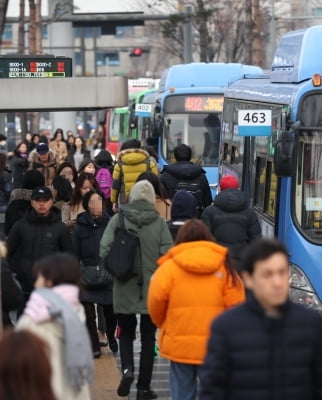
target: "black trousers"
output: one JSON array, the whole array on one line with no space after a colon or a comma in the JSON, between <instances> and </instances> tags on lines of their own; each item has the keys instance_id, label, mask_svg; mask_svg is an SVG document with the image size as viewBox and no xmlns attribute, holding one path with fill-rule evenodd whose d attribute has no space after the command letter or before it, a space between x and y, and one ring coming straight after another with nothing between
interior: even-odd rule
<instances>
[{"instance_id":1,"label":"black trousers","mask_svg":"<svg viewBox=\"0 0 322 400\"><path fill-rule=\"evenodd\" d=\"M92 346L93 353L94 352L100 351L100 347L97 329L96 317L95 304L91 303L83 302L83 304L85 310L86 320L86 324L89 334ZM114 313L113 309L113 305L102 305L106 324L106 332L109 343L114 340L115 340L114 336L117 324L117 319Z\"/></svg>"},{"instance_id":2,"label":"black trousers","mask_svg":"<svg viewBox=\"0 0 322 400\"><path fill-rule=\"evenodd\" d=\"M139 372L137 384L137 389L148 389L150 385L152 378L154 359L154 352L156 328L148 314L140 314L140 329L141 349L139 367ZM129 368L134 370L133 341L135 337L135 333L137 324L137 316L134 314L118 314L117 317L120 330L119 342L122 371Z\"/></svg>"}]
</instances>

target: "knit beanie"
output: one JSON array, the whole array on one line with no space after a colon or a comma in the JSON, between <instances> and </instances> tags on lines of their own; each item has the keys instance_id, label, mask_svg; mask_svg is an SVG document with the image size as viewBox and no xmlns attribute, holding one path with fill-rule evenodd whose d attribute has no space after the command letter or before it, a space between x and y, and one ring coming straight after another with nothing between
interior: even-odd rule
<instances>
[{"instance_id":1,"label":"knit beanie","mask_svg":"<svg viewBox=\"0 0 322 400\"><path fill-rule=\"evenodd\" d=\"M32 190L38 187L44 186L45 185L45 181L44 177L39 170L28 170L23 177L22 188L25 189Z\"/></svg>"},{"instance_id":2,"label":"knit beanie","mask_svg":"<svg viewBox=\"0 0 322 400\"><path fill-rule=\"evenodd\" d=\"M233 188L237 189L239 188L239 184L237 179L235 176L231 175L226 175L222 177L219 184L221 192L222 191L227 189L231 189Z\"/></svg>"},{"instance_id":3,"label":"knit beanie","mask_svg":"<svg viewBox=\"0 0 322 400\"><path fill-rule=\"evenodd\" d=\"M130 204L133 201L140 200L144 200L154 205L155 205L155 193L154 189L152 185L149 181L145 180L143 180L136 183L135 184L132 188L129 195L129 200Z\"/></svg>"},{"instance_id":4,"label":"knit beanie","mask_svg":"<svg viewBox=\"0 0 322 400\"><path fill-rule=\"evenodd\" d=\"M185 190L178 190L175 194L172 200L171 215L171 220L184 220L189 219L194 217L196 213L196 206L197 204L196 199L192 193Z\"/></svg>"}]
</instances>

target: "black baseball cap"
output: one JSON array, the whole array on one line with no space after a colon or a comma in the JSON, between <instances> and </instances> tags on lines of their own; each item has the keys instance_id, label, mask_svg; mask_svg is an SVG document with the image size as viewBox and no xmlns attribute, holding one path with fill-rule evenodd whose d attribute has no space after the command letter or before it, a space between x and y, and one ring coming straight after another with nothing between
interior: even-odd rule
<instances>
[{"instance_id":1,"label":"black baseball cap","mask_svg":"<svg viewBox=\"0 0 322 400\"><path fill-rule=\"evenodd\" d=\"M42 155L48 153L49 149L49 147L47 143L41 143L43 142L39 143L36 147L36 149L37 153Z\"/></svg>"},{"instance_id":2,"label":"black baseball cap","mask_svg":"<svg viewBox=\"0 0 322 400\"><path fill-rule=\"evenodd\" d=\"M53 199L53 196L51 190L47 187L38 187L34 189L32 193L31 200L43 199L50 200L48 199Z\"/></svg>"}]
</instances>

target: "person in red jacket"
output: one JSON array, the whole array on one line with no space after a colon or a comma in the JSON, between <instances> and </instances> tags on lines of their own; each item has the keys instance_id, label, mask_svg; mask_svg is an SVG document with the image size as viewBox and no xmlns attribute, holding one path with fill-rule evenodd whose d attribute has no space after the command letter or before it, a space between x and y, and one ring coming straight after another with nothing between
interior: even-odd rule
<instances>
[{"instance_id":1,"label":"person in red jacket","mask_svg":"<svg viewBox=\"0 0 322 400\"><path fill-rule=\"evenodd\" d=\"M199 367L202 363L206 352L206 346L210 331L211 322L218 315L227 309L243 301L245 297L244 287L237 273L229 266L227 257L228 251L225 247L218 245L204 223L196 219L190 219L179 229L176 239L176 245L158 260L159 267L151 278L148 295L148 309L153 322L160 329L159 340L160 352L162 356L170 360L170 388L172 400L192 400L197 398Z\"/></svg>"}]
</instances>

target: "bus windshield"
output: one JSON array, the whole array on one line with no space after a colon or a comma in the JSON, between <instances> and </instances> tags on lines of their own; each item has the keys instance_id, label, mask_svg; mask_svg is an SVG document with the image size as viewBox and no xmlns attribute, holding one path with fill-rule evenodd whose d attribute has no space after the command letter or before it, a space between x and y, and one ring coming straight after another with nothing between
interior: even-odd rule
<instances>
[{"instance_id":1,"label":"bus windshield","mask_svg":"<svg viewBox=\"0 0 322 400\"><path fill-rule=\"evenodd\" d=\"M192 161L198 163L202 166L218 166L220 134L220 125L221 115L218 113L213 113L179 114L181 113L174 114L165 114L164 138L163 143L163 155L167 163L174 163L174 158L173 151L175 147L183 143L191 147L192 151Z\"/></svg>"},{"instance_id":2,"label":"bus windshield","mask_svg":"<svg viewBox=\"0 0 322 400\"><path fill-rule=\"evenodd\" d=\"M301 108L300 120L304 126L300 129L297 162L297 174L295 196L295 208L297 220L305 235L312 240L322 244L322 118L320 110L322 109L322 94L317 94L306 97Z\"/></svg>"}]
</instances>

